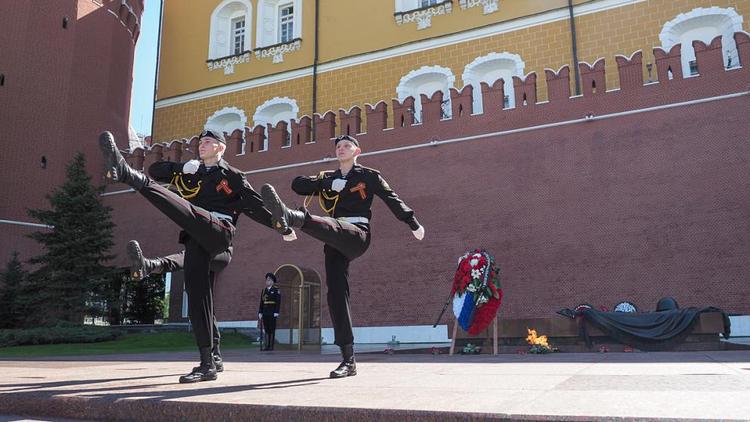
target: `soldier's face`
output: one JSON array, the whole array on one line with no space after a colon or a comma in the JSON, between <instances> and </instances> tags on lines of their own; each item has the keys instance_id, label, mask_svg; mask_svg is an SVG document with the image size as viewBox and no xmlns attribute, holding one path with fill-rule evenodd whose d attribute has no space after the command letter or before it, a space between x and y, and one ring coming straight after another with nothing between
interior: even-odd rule
<instances>
[{"instance_id":1,"label":"soldier's face","mask_svg":"<svg viewBox=\"0 0 750 422\"><path fill-rule=\"evenodd\" d=\"M353 142L346 140L340 140L336 145L336 156L338 160L344 162L352 160L359 155L361 151Z\"/></svg>"},{"instance_id":2,"label":"soldier's face","mask_svg":"<svg viewBox=\"0 0 750 422\"><path fill-rule=\"evenodd\" d=\"M266 279L266 285L267 287L271 287L273 284L273 280L269 277L267 278Z\"/></svg>"},{"instance_id":3,"label":"soldier's face","mask_svg":"<svg viewBox=\"0 0 750 422\"><path fill-rule=\"evenodd\" d=\"M218 157L222 153L224 149L224 145L221 143L210 137L205 137L200 139L199 146L199 155L202 160L207 160Z\"/></svg>"}]
</instances>

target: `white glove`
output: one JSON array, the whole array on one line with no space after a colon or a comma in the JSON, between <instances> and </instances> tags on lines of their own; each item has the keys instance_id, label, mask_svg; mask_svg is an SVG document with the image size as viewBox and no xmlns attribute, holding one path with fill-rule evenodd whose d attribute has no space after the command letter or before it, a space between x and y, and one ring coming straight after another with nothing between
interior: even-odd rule
<instances>
[{"instance_id":1,"label":"white glove","mask_svg":"<svg viewBox=\"0 0 750 422\"><path fill-rule=\"evenodd\" d=\"M344 188L348 180L344 179L338 178L333 180L331 188L335 191L337 192L341 192Z\"/></svg>"},{"instance_id":2,"label":"white glove","mask_svg":"<svg viewBox=\"0 0 750 422\"><path fill-rule=\"evenodd\" d=\"M279 315L279 313L274 313L274 317L277 318Z\"/></svg>"},{"instance_id":3,"label":"white glove","mask_svg":"<svg viewBox=\"0 0 750 422\"><path fill-rule=\"evenodd\" d=\"M425 231L424 227L420 225L420 227L412 232L416 239L421 241L424 237Z\"/></svg>"},{"instance_id":4,"label":"white glove","mask_svg":"<svg viewBox=\"0 0 750 422\"><path fill-rule=\"evenodd\" d=\"M258 315L260 321L262 318L262 314L260 313Z\"/></svg>"},{"instance_id":5,"label":"white glove","mask_svg":"<svg viewBox=\"0 0 750 422\"><path fill-rule=\"evenodd\" d=\"M187 174L195 174L198 169L200 165L200 161L195 159L187 162L183 165L182 173Z\"/></svg>"},{"instance_id":6,"label":"white glove","mask_svg":"<svg viewBox=\"0 0 750 422\"><path fill-rule=\"evenodd\" d=\"M285 235L282 235L283 240L288 242L296 240L297 238L295 231L292 229L290 233Z\"/></svg>"}]
</instances>

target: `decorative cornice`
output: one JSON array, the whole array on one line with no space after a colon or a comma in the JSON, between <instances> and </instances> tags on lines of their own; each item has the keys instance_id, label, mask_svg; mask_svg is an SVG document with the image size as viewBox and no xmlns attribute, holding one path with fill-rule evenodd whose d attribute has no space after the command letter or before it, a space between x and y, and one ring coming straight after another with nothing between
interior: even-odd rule
<instances>
[{"instance_id":1,"label":"decorative cornice","mask_svg":"<svg viewBox=\"0 0 750 422\"><path fill-rule=\"evenodd\" d=\"M254 53L257 59L262 59L270 57L273 57L273 63L279 63L283 62L283 54L296 51L301 49L301 38L296 38L289 42L277 44L265 47L255 49Z\"/></svg>"},{"instance_id":2,"label":"decorative cornice","mask_svg":"<svg viewBox=\"0 0 750 422\"><path fill-rule=\"evenodd\" d=\"M234 55L215 59L206 61L209 72L215 70L222 68L224 69L224 75L234 74L234 65L244 63L250 62L251 55L251 51L246 51L238 55Z\"/></svg>"},{"instance_id":3,"label":"decorative cornice","mask_svg":"<svg viewBox=\"0 0 750 422\"><path fill-rule=\"evenodd\" d=\"M487 14L492 13L498 11L499 7L499 0L459 0L459 4L462 10L467 10L465 9L481 6L483 6L483 14Z\"/></svg>"},{"instance_id":4,"label":"decorative cornice","mask_svg":"<svg viewBox=\"0 0 750 422\"><path fill-rule=\"evenodd\" d=\"M427 28L431 26L431 20L432 16L448 14L452 13L452 0L446 0L441 3L426 7L407 11L394 13L395 20L398 25L406 24L413 22L417 22L417 29L419 30Z\"/></svg>"}]
</instances>

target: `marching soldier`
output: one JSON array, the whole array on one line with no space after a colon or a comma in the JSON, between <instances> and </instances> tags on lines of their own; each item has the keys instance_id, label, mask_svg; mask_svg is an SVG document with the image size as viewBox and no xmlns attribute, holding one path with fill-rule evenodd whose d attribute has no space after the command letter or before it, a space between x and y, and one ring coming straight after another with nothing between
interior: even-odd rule
<instances>
[{"instance_id":1,"label":"marching soldier","mask_svg":"<svg viewBox=\"0 0 750 422\"><path fill-rule=\"evenodd\" d=\"M258 314L259 320L262 320L264 334L265 345L261 345L261 350L269 351L274 350L276 323L280 311L281 297L280 290L274 285L277 281L275 274L269 272L265 276L265 283L266 285L261 294Z\"/></svg>"},{"instance_id":2,"label":"marching soldier","mask_svg":"<svg viewBox=\"0 0 750 422\"><path fill-rule=\"evenodd\" d=\"M226 146L224 135L206 129L199 136L199 153L200 161L192 160L186 163L164 161L151 164L149 173L154 180L131 168L119 152L111 133L103 132L99 138L99 146L104 157L106 177L113 181L125 183L129 185L181 228L180 241L185 247L184 264L185 286L188 297L189 313L200 355L200 364L189 373L179 378L180 383L190 383L217 379L216 366L211 354L213 346L213 297L210 279L210 263L213 258L230 247L235 234L238 215L243 212L262 225L271 226L270 214L241 171L230 166L222 159ZM177 188L177 194L153 181L172 182ZM286 240L293 240L294 234L291 229L283 233Z\"/></svg>"},{"instance_id":3,"label":"marching soldier","mask_svg":"<svg viewBox=\"0 0 750 422\"><path fill-rule=\"evenodd\" d=\"M336 171L323 173L315 177L299 176L292 181L292 188L298 195L319 195L321 206L328 215L324 217L309 214L306 210L293 210L286 207L270 184L263 185L261 195L272 216L274 227L282 233L292 228L300 228L302 232L325 243L324 248L328 304L335 335L335 344L341 348L342 362L330 375L331 379L356 375L356 366L353 347L354 342L349 302L349 263L366 252L370 243L370 231L371 207L374 196L380 197L398 219L407 224L416 238L421 241L424 236L424 229L417 221L412 210L397 196L377 170L360 166L355 162L361 151L359 142L352 136L340 136L335 139L335 151L339 167Z\"/></svg>"}]
</instances>

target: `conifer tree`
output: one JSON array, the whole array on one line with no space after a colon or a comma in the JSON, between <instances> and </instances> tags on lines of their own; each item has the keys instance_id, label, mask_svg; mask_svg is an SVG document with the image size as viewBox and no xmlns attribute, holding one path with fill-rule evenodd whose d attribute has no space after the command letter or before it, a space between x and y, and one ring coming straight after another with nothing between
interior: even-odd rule
<instances>
[{"instance_id":1,"label":"conifer tree","mask_svg":"<svg viewBox=\"0 0 750 422\"><path fill-rule=\"evenodd\" d=\"M60 187L47 196L51 206L48 210L37 209L29 211L29 215L53 229L33 233L29 236L43 245L44 253L31 259L30 263L39 265L30 277L29 288L23 296L28 314L28 323L35 325L50 325L61 320L79 324L83 322L84 315L98 316L104 313L106 305L107 285L111 282L113 269L104 264L113 257L108 253L113 244L113 224L111 220L111 209L102 204L100 198L101 188L94 188L85 169L85 156L79 152L68 165L66 179Z\"/></svg>"},{"instance_id":2,"label":"conifer tree","mask_svg":"<svg viewBox=\"0 0 750 422\"><path fill-rule=\"evenodd\" d=\"M0 328L18 328L23 320L24 312L19 296L24 283L27 279L27 274L18 258L18 252L14 252L4 271L0 275Z\"/></svg>"}]
</instances>

